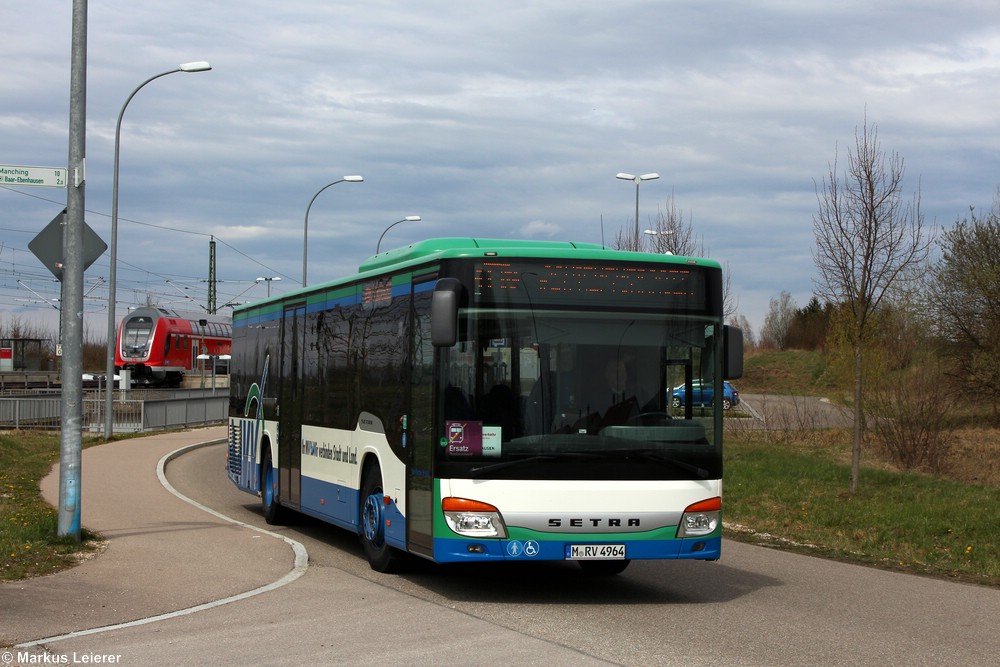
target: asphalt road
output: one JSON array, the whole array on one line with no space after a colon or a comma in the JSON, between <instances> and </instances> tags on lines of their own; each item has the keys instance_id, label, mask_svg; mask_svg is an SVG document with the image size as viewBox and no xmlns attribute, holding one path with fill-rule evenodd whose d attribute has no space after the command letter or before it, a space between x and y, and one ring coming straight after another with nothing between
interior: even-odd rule
<instances>
[{"instance_id":1,"label":"asphalt road","mask_svg":"<svg viewBox=\"0 0 1000 667\"><path fill-rule=\"evenodd\" d=\"M147 625L62 641L52 647L65 655L117 654L120 664L310 664L783 665L989 665L1000 655L1000 590L877 570L727 541L721 562L633 562L623 575L603 579L584 577L575 564L557 563L526 566L462 567L420 565L404 575L383 575L370 570L355 537L310 519L277 530L306 546L310 565L303 576L279 590L211 610ZM221 444L189 452L167 465L167 478L182 493L222 513L252 525L265 526L256 499L235 489L225 477ZM231 554L231 568L254 554Z\"/></svg>"},{"instance_id":2,"label":"asphalt road","mask_svg":"<svg viewBox=\"0 0 1000 667\"><path fill-rule=\"evenodd\" d=\"M784 429L805 430L820 428L848 427L853 424L853 415L849 409L834 404L825 398L808 396L793 396L754 394L741 394L741 403L735 406L735 411L746 413L754 418L743 426L748 428L780 430Z\"/></svg>"}]
</instances>

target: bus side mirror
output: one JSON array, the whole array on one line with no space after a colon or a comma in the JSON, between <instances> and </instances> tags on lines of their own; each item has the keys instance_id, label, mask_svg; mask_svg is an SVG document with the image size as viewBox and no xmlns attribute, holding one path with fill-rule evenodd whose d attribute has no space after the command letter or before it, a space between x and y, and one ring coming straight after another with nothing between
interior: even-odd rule
<instances>
[{"instance_id":1,"label":"bus side mirror","mask_svg":"<svg viewBox=\"0 0 1000 667\"><path fill-rule=\"evenodd\" d=\"M726 325L723 327L724 343L724 379L737 379L743 376L743 337L742 330L738 328Z\"/></svg>"},{"instance_id":2,"label":"bus side mirror","mask_svg":"<svg viewBox=\"0 0 1000 667\"><path fill-rule=\"evenodd\" d=\"M436 347L450 347L456 344L458 336L458 312L460 304L462 289L461 284L456 278L443 278L438 280L432 295L431 308L431 333L432 345Z\"/></svg>"}]
</instances>

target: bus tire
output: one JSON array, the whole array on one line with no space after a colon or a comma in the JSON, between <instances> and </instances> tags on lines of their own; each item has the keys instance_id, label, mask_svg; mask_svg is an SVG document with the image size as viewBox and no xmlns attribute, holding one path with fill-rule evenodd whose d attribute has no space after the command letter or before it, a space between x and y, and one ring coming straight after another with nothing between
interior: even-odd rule
<instances>
[{"instance_id":1,"label":"bus tire","mask_svg":"<svg viewBox=\"0 0 1000 667\"><path fill-rule=\"evenodd\" d=\"M375 463L367 467L362 481L360 500L360 537L364 551L371 568L377 572L389 573L398 571L402 564L403 554L387 544L385 538L385 506L380 467Z\"/></svg>"},{"instance_id":2,"label":"bus tire","mask_svg":"<svg viewBox=\"0 0 1000 667\"><path fill-rule=\"evenodd\" d=\"M611 576L619 574L625 570L631 561L627 560L605 560L579 561L579 565L585 574L593 576Z\"/></svg>"},{"instance_id":3,"label":"bus tire","mask_svg":"<svg viewBox=\"0 0 1000 667\"><path fill-rule=\"evenodd\" d=\"M261 469L261 477L260 490L262 511L266 522L271 525L283 524L285 512L274 492L277 485L277 470L272 466L269 448L265 442L266 452Z\"/></svg>"}]
</instances>

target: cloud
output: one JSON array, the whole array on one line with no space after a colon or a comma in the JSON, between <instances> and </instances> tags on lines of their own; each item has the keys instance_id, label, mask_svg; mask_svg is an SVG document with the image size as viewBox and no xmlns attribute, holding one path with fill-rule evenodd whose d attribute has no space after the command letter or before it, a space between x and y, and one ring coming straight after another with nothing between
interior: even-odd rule
<instances>
[{"instance_id":1,"label":"cloud","mask_svg":"<svg viewBox=\"0 0 1000 667\"><path fill-rule=\"evenodd\" d=\"M562 230L559 225L542 221L536 220L528 223L520 228L520 234L527 238L552 238L560 234Z\"/></svg>"}]
</instances>

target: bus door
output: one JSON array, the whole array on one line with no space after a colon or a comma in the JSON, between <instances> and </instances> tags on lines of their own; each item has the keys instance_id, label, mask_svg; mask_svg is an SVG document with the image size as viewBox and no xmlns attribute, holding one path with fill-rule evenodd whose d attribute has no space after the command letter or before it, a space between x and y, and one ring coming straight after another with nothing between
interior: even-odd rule
<instances>
[{"instance_id":1,"label":"bus door","mask_svg":"<svg viewBox=\"0 0 1000 667\"><path fill-rule=\"evenodd\" d=\"M412 298L412 312L410 362L410 381L411 399L406 432L408 450L406 487L407 509L407 543L410 550L429 557L433 557L433 513L434 491L432 462L434 443L434 349L431 343L430 304L435 282L433 278L414 279Z\"/></svg>"},{"instance_id":2,"label":"bus door","mask_svg":"<svg viewBox=\"0 0 1000 667\"><path fill-rule=\"evenodd\" d=\"M278 400L279 444L279 491L282 505L297 509L300 503L301 487L301 429L304 412L304 363L306 320L304 304L286 307L283 314L282 326L280 384Z\"/></svg>"}]
</instances>

